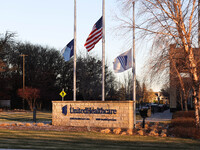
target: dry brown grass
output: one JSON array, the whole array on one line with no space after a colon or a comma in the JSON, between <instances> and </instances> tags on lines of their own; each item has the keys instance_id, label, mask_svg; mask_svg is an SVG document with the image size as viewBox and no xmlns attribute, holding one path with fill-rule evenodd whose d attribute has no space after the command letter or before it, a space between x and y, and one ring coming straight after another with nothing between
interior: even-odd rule
<instances>
[{"instance_id":1,"label":"dry brown grass","mask_svg":"<svg viewBox=\"0 0 200 150\"><path fill-rule=\"evenodd\" d=\"M195 127L195 119L194 118L190 118L181 117L173 119L172 120L171 122L172 126L176 127L180 126L181 127Z\"/></svg>"},{"instance_id":2,"label":"dry brown grass","mask_svg":"<svg viewBox=\"0 0 200 150\"><path fill-rule=\"evenodd\" d=\"M173 118L171 121L171 128L169 130L169 134L178 137L187 138L191 138L200 139L200 129L195 127L195 118L194 111L190 111L186 112L184 111L181 111L174 113Z\"/></svg>"},{"instance_id":3,"label":"dry brown grass","mask_svg":"<svg viewBox=\"0 0 200 150\"><path fill-rule=\"evenodd\" d=\"M180 117L189 118L195 118L195 112L193 111L178 111L173 114L173 119L180 118Z\"/></svg>"}]
</instances>

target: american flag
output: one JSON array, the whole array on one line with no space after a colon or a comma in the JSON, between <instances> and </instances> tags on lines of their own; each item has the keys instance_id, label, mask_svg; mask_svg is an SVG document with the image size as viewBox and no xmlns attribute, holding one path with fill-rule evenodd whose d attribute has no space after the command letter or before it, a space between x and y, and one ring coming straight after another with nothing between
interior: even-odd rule
<instances>
[{"instance_id":1,"label":"american flag","mask_svg":"<svg viewBox=\"0 0 200 150\"><path fill-rule=\"evenodd\" d=\"M103 29L102 24L102 16L94 25L92 30L87 39L86 38L86 43L84 45L86 48L88 52L94 48L96 43L98 43L98 42L102 37L103 33L102 32Z\"/></svg>"}]
</instances>

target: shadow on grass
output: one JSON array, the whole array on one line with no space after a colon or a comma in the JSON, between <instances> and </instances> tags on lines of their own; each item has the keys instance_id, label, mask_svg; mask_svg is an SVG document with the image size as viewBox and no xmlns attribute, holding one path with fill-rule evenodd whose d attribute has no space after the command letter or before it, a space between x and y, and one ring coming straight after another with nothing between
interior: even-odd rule
<instances>
[{"instance_id":1,"label":"shadow on grass","mask_svg":"<svg viewBox=\"0 0 200 150\"><path fill-rule=\"evenodd\" d=\"M13 136L7 136L4 131L0 132L5 136L0 136L0 148L21 149L87 149L91 150L96 149L116 149L114 150L121 149L131 149L158 150L163 149L161 150L171 149L169 150L178 149L182 150L187 149L187 150L192 149L199 149L200 145L199 141L184 140L178 139L180 140L175 140L167 138L163 138L161 139L157 137L151 137L127 136L105 135L99 134L101 138L106 137L103 139L99 139L97 133L93 134L87 133L69 133L61 134L60 137L51 135L47 133L44 132L45 136L39 133L38 136L33 132L29 135L29 132L25 132L23 136L23 134ZM27 137L28 134L30 137Z\"/></svg>"},{"instance_id":2,"label":"shadow on grass","mask_svg":"<svg viewBox=\"0 0 200 150\"><path fill-rule=\"evenodd\" d=\"M121 141L109 140L102 140L82 139L83 138L77 139L60 140L56 140L26 139L22 139L18 138L20 139L5 139L1 140L1 142L0 146L1 148L5 148L28 149L92 149L90 150L97 149L127 149L141 149L152 150L156 150L163 149L161 150L170 149L181 149L179 150L188 149L186 150L193 149L198 149L200 145L200 144L195 144L197 145L191 144L183 144L179 143L175 143L145 142L146 141L140 142Z\"/></svg>"},{"instance_id":3,"label":"shadow on grass","mask_svg":"<svg viewBox=\"0 0 200 150\"><path fill-rule=\"evenodd\" d=\"M28 122L33 120L33 118L16 118L18 117L13 118L1 117L0 116L0 120L3 120L4 122L8 121L9 122L11 121L16 122L14 121L19 122Z\"/></svg>"},{"instance_id":4,"label":"shadow on grass","mask_svg":"<svg viewBox=\"0 0 200 150\"><path fill-rule=\"evenodd\" d=\"M33 121L33 112L25 112L17 113L13 112L7 113L9 112L2 112L4 113L0 113L0 122L29 122ZM51 113L44 113L38 112L40 113L36 113L37 122L38 121L51 121Z\"/></svg>"}]
</instances>

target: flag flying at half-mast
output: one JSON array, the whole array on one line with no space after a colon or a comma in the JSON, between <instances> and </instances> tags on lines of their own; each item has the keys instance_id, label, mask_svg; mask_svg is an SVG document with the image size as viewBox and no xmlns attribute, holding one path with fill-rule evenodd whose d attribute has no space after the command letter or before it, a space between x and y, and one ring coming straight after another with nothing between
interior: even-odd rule
<instances>
[{"instance_id":1,"label":"flag flying at half-mast","mask_svg":"<svg viewBox=\"0 0 200 150\"><path fill-rule=\"evenodd\" d=\"M63 55L65 61L69 61L70 59L74 54L74 39L73 39L61 50L61 54Z\"/></svg>"},{"instance_id":2,"label":"flag flying at half-mast","mask_svg":"<svg viewBox=\"0 0 200 150\"><path fill-rule=\"evenodd\" d=\"M94 25L91 32L86 40L86 43L84 45L86 48L88 52L92 50L95 46L97 42L98 43L99 40L102 39L102 101L105 101L105 0L102 0L103 4L102 2L102 16Z\"/></svg>"},{"instance_id":3,"label":"flag flying at half-mast","mask_svg":"<svg viewBox=\"0 0 200 150\"><path fill-rule=\"evenodd\" d=\"M113 68L115 73L119 73L127 70L132 67L132 49L129 50L123 53L116 58L115 59L113 63Z\"/></svg>"},{"instance_id":4,"label":"flag flying at half-mast","mask_svg":"<svg viewBox=\"0 0 200 150\"><path fill-rule=\"evenodd\" d=\"M103 31L102 22L102 16L94 25L91 32L86 40L85 44L84 45L86 48L88 52L94 48L96 43L98 43L98 42L102 37L102 29Z\"/></svg>"},{"instance_id":5,"label":"flag flying at half-mast","mask_svg":"<svg viewBox=\"0 0 200 150\"><path fill-rule=\"evenodd\" d=\"M65 61L69 61L72 56L74 55L74 71L73 69L74 76L74 80L73 87L74 91L73 98L75 102L76 100L76 0L74 0L74 39L73 39L61 50L61 54L63 55Z\"/></svg>"}]
</instances>

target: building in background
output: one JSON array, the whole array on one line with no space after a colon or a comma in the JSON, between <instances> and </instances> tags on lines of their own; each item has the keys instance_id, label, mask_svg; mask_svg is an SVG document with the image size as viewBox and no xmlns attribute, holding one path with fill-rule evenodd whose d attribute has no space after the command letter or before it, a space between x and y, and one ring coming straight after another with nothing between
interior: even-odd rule
<instances>
[{"instance_id":1,"label":"building in background","mask_svg":"<svg viewBox=\"0 0 200 150\"><path fill-rule=\"evenodd\" d=\"M193 106L192 93L193 93L191 83L192 85L192 78L191 78L186 66L188 64L185 64L185 57L184 50L180 48L176 48L176 45L175 44L171 45L170 44L170 49L169 54L172 58L172 60L170 62L170 111L173 112L177 110L178 110L185 108L185 105L183 99L184 99L182 90L180 85L180 81L177 74L176 69L180 74L183 80L184 85L187 97L186 104L187 102L188 109L193 109L194 104ZM200 53L198 48L194 48L193 50L194 50L195 59L196 59L198 63L199 55Z\"/></svg>"}]
</instances>

